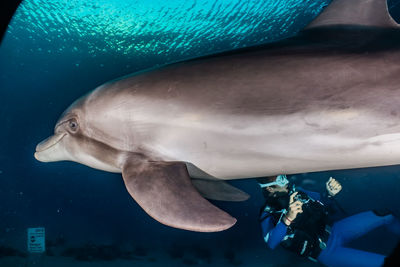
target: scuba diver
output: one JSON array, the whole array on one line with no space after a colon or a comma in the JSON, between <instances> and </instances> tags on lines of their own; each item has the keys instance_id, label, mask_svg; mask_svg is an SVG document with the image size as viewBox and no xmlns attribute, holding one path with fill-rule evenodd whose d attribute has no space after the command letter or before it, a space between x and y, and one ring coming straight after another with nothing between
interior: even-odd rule
<instances>
[{"instance_id":1,"label":"scuba diver","mask_svg":"<svg viewBox=\"0 0 400 267\"><path fill-rule=\"evenodd\" d=\"M305 190L290 183L285 175L279 175L275 177L257 178L267 203L261 208L260 221L264 240L270 249L274 249L280 244L285 248L311 260L316 261L331 267L355 267L382 266L386 257L380 254L349 248L344 246L349 242L367 233L380 226L385 226L396 235L400 237L400 221L389 212L381 213L370 211L362 212L334 222L331 215L338 209L333 197L341 191L342 185L332 177L326 182L326 192L322 194Z\"/></svg>"}]
</instances>

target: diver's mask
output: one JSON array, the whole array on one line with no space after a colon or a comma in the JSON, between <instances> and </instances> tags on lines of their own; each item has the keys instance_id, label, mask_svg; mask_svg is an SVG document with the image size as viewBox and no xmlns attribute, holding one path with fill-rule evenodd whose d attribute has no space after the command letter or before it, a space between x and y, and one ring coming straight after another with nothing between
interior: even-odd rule
<instances>
[{"instance_id":1,"label":"diver's mask","mask_svg":"<svg viewBox=\"0 0 400 267\"><path fill-rule=\"evenodd\" d=\"M278 175L275 180L274 182L266 183L259 183L260 187L263 188L271 186L276 185L280 187L282 187L286 186L289 182L286 175Z\"/></svg>"}]
</instances>

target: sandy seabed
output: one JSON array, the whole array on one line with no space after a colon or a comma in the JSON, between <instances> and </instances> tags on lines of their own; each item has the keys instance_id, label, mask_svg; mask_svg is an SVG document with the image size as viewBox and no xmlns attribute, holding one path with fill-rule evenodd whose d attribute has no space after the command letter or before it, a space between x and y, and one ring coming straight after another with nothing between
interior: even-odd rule
<instances>
[{"instance_id":1,"label":"sandy seabed","mask_svg":"<svg viewBox=\"0 0 400 267\"><path fill-rule=\"evenodd\" d=\"M211 258L202 258L190 253L186 253L180 257L173 257L164 251L152 251L143 256L134 256L130 259L100 260L87 261L77 260L71 257L55 256L48 256L44 254L31 254L26 257L18 257L12 256L0 258L0 267L68 267L72 266L83 267L112 267L110 266L121 267L133 266L138 267L162 267L171 266L175 267L202 266L206 267L237 266L241 266L245 267L250 266L259 267L278 266L282 267L287 266L297 266L301 267L312 266L320 266L322 265L298 257L281 250L271 252L266 250L260 249L256 251L246 251L234 256L228 256L223 253L215 253Z\"/></svg>"}]
</instances>

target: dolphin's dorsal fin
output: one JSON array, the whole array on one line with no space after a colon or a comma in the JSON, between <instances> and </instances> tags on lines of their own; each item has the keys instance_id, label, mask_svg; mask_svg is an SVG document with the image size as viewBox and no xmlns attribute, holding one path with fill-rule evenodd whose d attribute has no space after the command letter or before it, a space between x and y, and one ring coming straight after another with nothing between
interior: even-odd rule
<instances>
[{"instance_id":1,"label":"dolphin's dorsal fin","mask_svg":"<svg viewBox=\"0 0 400 267\"><path fill-rule=\"evenodd\" d=\"M306 29L328 26L350 25L388 28L399 27L399 25L393 20L388 11L387 0L333 0L318 17L309 24Z\"/></svg>"}]
</instances>

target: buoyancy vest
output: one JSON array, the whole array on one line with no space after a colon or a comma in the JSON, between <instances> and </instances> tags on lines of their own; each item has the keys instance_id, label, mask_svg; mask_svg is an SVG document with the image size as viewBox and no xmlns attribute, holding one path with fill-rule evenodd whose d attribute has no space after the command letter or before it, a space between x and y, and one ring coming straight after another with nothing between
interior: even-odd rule
<instances>
[{"instance_id":1,"label":"buoyancy vest","mask_svg":"<svg viewBox=\"0 0 400 267\"><path fill-rule=\"evenodd\" d=\"M315 254L316 249L320 249L322 239L325 239L326 233L325 233L327 222L327 215L328 217L327 207L319 201L311 198L305 193L299 190L296 198L303 202L303 207L302 205L303 212L298 214L291 224L287 227L287 232L284 238L281 242L281 245L285 248L305 257ZM274 199L271 197L264 207L264 211L267 211L274 219L275 224L279 222L279 221L287 211L289 204L289 196L296 191L294 185L287 196L281 196Z\"/></svg>"}]
</instances>

